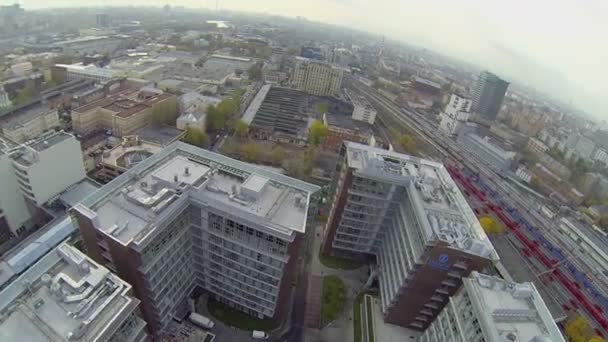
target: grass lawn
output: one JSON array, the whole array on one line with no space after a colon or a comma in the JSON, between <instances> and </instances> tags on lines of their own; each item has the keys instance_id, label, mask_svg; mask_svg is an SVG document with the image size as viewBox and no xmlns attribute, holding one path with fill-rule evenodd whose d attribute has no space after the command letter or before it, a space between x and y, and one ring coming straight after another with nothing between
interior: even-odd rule
<instances>
[{"instance_id":1,"label":"grass lawn","mask_svg":"<svg viewBox=\"0 0 608 342\"><path fill-rule=\"evenodd\" d=\"M365 292L361 292L356 298L353 307L353 315L354 337L354 342L361 342L361 306L363 298L365 294Z\"/></svg>"},{"instance_id":2,"label":"grass lawn","mask_svg":"<svg viewBox=\"0 0 608 342\"><path fill-rule=\"evenodd\" d=\"M232 95L237 96L241 96L245 94L246 90L242 88L235 88L229 93Z\"/></svg>"},{"instance_id":3,"label":"grass lawn","mask_svg":"<svg viewBox=\"0 0 608 342\"><path fill-rule=\"evenodd\" d=\"M353 270L363 266L363 264L359 262L349 259L334 256L324 255L320 249L319 254L319 259L322 264L327 267L336 269Z\"/></svg>"},{"instance_id":4,"label":"grass lawn","mask_svg":"<svg viewBox=\"0 0 608 342\"><path fill-rule=\"evenodd\" d=\"M374 337L374 332L372 312L372 297L367 295L366 300L366 308L368 327L368 334L369 332L368 338L369 336L368 342L374 342L375 338Z\"/></svg>"},{"instance_id":5,"label":"grass lawn","mask_svg":"<svg viewBox=\"0 0 608 342\"><path fill-rule=\"evenodd\" d=\"M235 327L242 330L248 330L250 331L255 330L266 331L274 329L277 325L278 322L271 319L259 319L251 316L245 313L230 307L227 305L210 298L207 305L208 310L212 316L225 324Z\"/></svg>"},{"instance_id":6,"label":"grass lawn","mask_svg":"<svg viewBox=\"0 0 608 342\"><path fill-rule=\"evenodd\" d=\"M343 308L346 297L346 289L342 280L336 276L325 276L323 279L323 288L322 297L321 314L322 324L325 325L336 319Z\"/></svg>"},{"instance_id":7,"label":"grass lawn","mask_svg":"<svg viewBox=\"0 0 608 342\"><path fill-rule=\"evenodd\" d=\"M372 295L377 295L377 292L373 291L365 291L360 293L359 293L355 299L353 306L353 316L354 338L354 342L362 342L362 322L361 311L365 294ZM371 331L373 334L373 326ZM371 312L367 314L371 315Z\"/></svg>"}]
</instances>

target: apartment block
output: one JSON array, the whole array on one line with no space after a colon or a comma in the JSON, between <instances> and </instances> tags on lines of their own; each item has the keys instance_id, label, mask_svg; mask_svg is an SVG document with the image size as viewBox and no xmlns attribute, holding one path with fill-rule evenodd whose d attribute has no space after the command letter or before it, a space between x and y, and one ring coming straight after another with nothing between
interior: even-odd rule
<instances>
[{"instance_id":1,"label":"apartment block","mask_svg":"<svg viewBox=\"0 0 608 342\"><path fill-rule=\"evenodd\" d=\"M36 218L46 215L38 208L70 186L84 179L86 175L79 141L73 135L63 132L53 132L41 136L39 140L34 140L27 144L17 144L4 137L0 136L0 190L0 234L2 241L7 233L8 236L19 235L40 220Z\"/></svg>"},{"instance_id":2,"label":"apartment block","mask_svg":"<svg viewBox=\"0 0 608 342\"><path fill-rule=\"evenodd\" d=\"M90 256L110 269L133 285L135 296L141 300L143 315L152 333L161 333L178 309L185 305L189 294L196 287L206 290L216 299L255 317L285 317L289 308L291 285L296 272L297 254L305 232L315 212L319 187L202 149L177 141L131 168L72 209Z\"/></svg>"},{"instance_id":3,"label":"apartment block","mask_svg":"<svg viewBox=\"0 0 608 342\"><path fill-rule=\"evenodd\" d=\"M146 323L138 315L139 301L131 295L131 286L72 246L63 243L47 254L0 292L0 339L4 341L55 342L73 341L94 342L139 342L146 341L148 336L145 330Z\"/></svg>"},{"instance_id":4,"label":"apartment block","mask_svg":"<svg viewBox=\"0 0 608 342\"><path fill-rule=\"evenodd\" d=\"M377 113L376 109L362 96L350 93L347 93L353 105L352 119L359 121L363 121L370 124L374 124Z\"/></svg>"},{"instance_id":5,"label":"apartment block","mask_svg":"<svg viewBox=\"0 0 608 342\"><path fill-rule=\"evenodd\" d=\"M356 258L366 256L375 260L380 292L381 309L386 322L422 332L441 311L460 286L463 278L469 275L471 271L485 269L498 260L498 256L470 207L442 164L394 152L355 143L348 142L342 147L330 194L332 206L325 232L324 253Z\"/></svg>"},{"instance_id":6,"label":"apartment block","mask_svg":"<svg viewBox=\"0 0 608 342\"><path fill-rule=\"evenodd\" d=\"M480 341L491 342L516 341L555 342L561 342L565 341L543 300L533 283L514 283L495 277L486 275L473 271L470 277L463 279L463 286L454 296L450 298L449 302L420 338L417 342L441 342L445 341L462 342Z\"/></svg>"},{"instance_id":7,"label":"apartment block","mask_svg":"<svg viewBox=\"0 0 608 342\"><path fill-rule=\"evenodd\" d=\"M305 91L311 94L321 96L330 96L339 94L342 85L343 71L334 67L329 64L322 62L301 57L296 57L296 62L292 77L292 83L294 87L300 90Z\"/></svg>"},{"instance_id":8,"label":"apartment block","mask_svg":"<svg viewBox=\"0 0 608 342\"><path fill-rule=\"evenodd\" d=\"M72 122L74 131L80 134L85 135L101 129L112 130L113 135L120 137L132 134L135 130L144 126L152 122L152 114L154 107L174 102L175 110L177 110L177 101L175 96L163 92L157 89L148 88L144 88L140 90L125 90L93 102L81 107L77 108L72 111Z\"/></svg>"},{"instance_id":9,"label":"apartment block","mask_svg":"<svg viewBox=\"0 0 608 342\"><path fill-rule=\"evenodd\" d=\"M443 133L449 136L454 136L458 134L463 126L468 120L472 103L470 99L452 93L446 106L440 115L440 119L439 130Z\"/></svg>"}]
</instances>

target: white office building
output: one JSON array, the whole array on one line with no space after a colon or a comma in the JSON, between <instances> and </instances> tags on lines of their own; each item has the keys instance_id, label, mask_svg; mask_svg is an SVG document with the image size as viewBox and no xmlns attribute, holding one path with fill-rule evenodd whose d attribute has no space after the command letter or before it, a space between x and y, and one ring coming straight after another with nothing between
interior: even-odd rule
<instances>
[{"instance_id":1,"label":"white office building","mask_svg":"<svg viewBox=\"0 0 608 342\"><path fill-rule=\"evenodd\" d=\"M147 341L146 324L138 315L137 310L140 301L130 295L131 286L72 246L63 243L44 256L0 292L0 341L55 342L80 341L85 342L140 342Z\"/></svg>"},{"instance_id":2,"label":"white office building","mask_svg":"<svg viewBox=\"0 0 608 342\"><path fill-rule=\"evenodd\" d=\"M284 317L289 307L291 286L296 272L298 250L304 234L315 211L316 195L319 187L177 141L127 171L73 208L73 212L91 257L111 269L134 286L135 295L142 301L142 312L153 333L161 333L195 287L207 290L215 299L256 317Z\"/></svg>"},{"instance_id":3,"label":"white office building","mask_svg":"<svg viewBox=\"0 0 608 342\"><path fill-rule=\"evenodd\" d=\"M417 341L422 342L470 342L474 341L497 342L523 341L530 342L566 342L559 330L543 300L533 283L512 283L499 278L478 273L473 271L471 276L463 279L463 285L459 291L448 300L450 301Z\"/></svg>"},{"instance_id":4,"label":"white office building","mask_svg":"<svg viewBox=\"0 0 608 342\"><path fill-rule=\"evenodd\" d=\"M369 123L370 124L374 124L377 113L376 109L369 103L365 97L354 94L347 92L348 96L353 104L353 108L352 119Z\"/></svg>"},{"instance_id":5,"label":"white office building","mask_svg":"<svg viewBox=\"0 0 608 342\"><path fill-rule=\"evenodd\" d=\"M458 134L464 123L466 123L468 119L472 103L472 100L455 94L452 94L449 101L444 110L440 115L440 119L439 130L444 134L450 136L454 136Z\"/></svg>"},{"instance_id":6,"label":"white office building","mask_svg":"<svg viewBox=\"0 0 608 342\"><path fill-rule=\"evenodd\" d=\"M356 143L346 142L342 149L330 195L333 203L325 231L324 253L352 257L374 255L377 266L374 273L378 275L381 309L386 322L422 332L446 304L449 298L460 287L461 277L467 276L473 270L481 270L498 260L498 256L471 209L444 166L438 163Z\"/></svg>"},{"instance_id":7,"label":"white office building","mask_svg":"<svg viewBox=\"0 0 608 342\"><path fill-rule=\"evenodd\" d=\"M73 135L63 132L54 132L42 136L40 139L24 144L16 144L5 138L0 137L0 190L0 234L18 235L28 229L35 214L35 209L58 195L70 186L80 181L86 177L80 144Z\"/></svg>"},{"instance_id":8,"label":"white office building","mask_svg":"<svg viewBox=\"0 0 608 342\"><path fill-rule=\"evenodd\" d=\"M40 206L69 187L86 177L80 144L73 135L62 131L43 137L24 146L12 153L13 165L21 191L26 197Z\"/></svg>"}]
</instances>

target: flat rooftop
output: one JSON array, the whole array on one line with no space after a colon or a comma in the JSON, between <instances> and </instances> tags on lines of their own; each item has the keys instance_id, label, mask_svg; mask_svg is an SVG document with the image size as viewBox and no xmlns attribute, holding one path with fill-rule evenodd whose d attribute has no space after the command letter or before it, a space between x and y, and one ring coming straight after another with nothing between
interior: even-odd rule
<instances>
[{"instance_id":1,"label":"flat rooftop","mask_svg":"<svg viewBox=\"0 0 608 342\"><path fill-rule=\"evenodd\" d=\"M432 161L378 148L351 142L347 142L347 160L349 167L355 169L355 173L384 180L403 186L407 189L415 211L427 240L439 240L447 243L454 248L490 259L498 260L498 256L487 236L480 225L477 218L448 172L442 164Z\"/></svg>"},{"instance_id":2,"label":"flat rooftop","mask_svg":"<svg viewBox=\"0 0 608 342\"><path fill-rule=\"evenodd\" d=\"M123 118L127 118L137 113L139 113L149 108L158 102L163 101L173 96L157 90L153 93L145 90L145 88L140 90L126 90L106 97L85 105L78 108L74 109L75 112L82 113L95 109L100 108L116 113L115 115Z\"/></svg>"},{"instance_id":3,"label":"flat rooftop","mask_svg":"<svg viewBox=\"0 0 608 342\"><path fill-rule=\"evenodd\" d=\"M13 128L21 126L26 123L36 118L57 111L53 109L50 109L48 105L41 102L39 98L30 103L19 107L9 109L9 110L3 113L0 113L0 127L9 128Z\"/></svg>"},{"instance_id":4,"label":"flat rooftop","mask_svg":"<svg viewBox=\"0 0 608 342\"><path fill-rule=\"evenodd\" d=\"M137 135L141 140L152 143L157 144L161 146L165 146L179 139L185 132L174 127L166 125L158 125L150 124L137 129L132 135Z\"/></svg>"},{"instance_id":5,"label":"flat rooftop","mask_svg":"<svg viewBox=\"0 0 608 342\"><path fill-rule=\"evenodd\" d=\"M350 116L337 114L330 114L328 113L324 115L328 126L332 126L352 131L357 131L362 134L366 134L373 135L375 131L374 126L366 122L355 120Z\"/></svg>"},{"instance_id":6,"label":"flat rooftop","mask_svg":"<svg viewBox=\"0 0 608 342\"><path fill-rule=\"evenodd\" d=\"M74 208L94 220L98 229L125 245L133 242L137 244L142 243L168 213L179 210L191 202L215 208L266 227L269 233L284 237L291 236L293 232L304 233L311 197L320 187L277 173L180 142L175 142L156 154L144 160L106 185Z\"/></svg>"},{"instance_id":7,"label":"flat rooftop","mask_svg":"<svg viewBox=\"0 0 608 342\"><path fill-rule=\"evenodd\" d=\"M23 165L28 166L36 162L36 154L70 139L77 140L73 135L62 131L60 131L44 135L36 140L28 143L27 146L23 145L19 150L15 152L12 156L15 161Z\"/></svg>"},{"instance_id":8,"label":"flat rooftop","mask_svg":"<svg viewBox=\"0 0 608 342\"><path fill-rule=\"evenodd\" d=\"M477 316L481 323L481 327L489 341L510 341L507 336L514 335L513 341L544 341L561 342L565 341L540 295L532 283L513 283L499 278L478 273L474 271L470 278L463 278L463 285L470 298L474 308L478 312Z\"/></svg>"},{"instance_id":9,"label":"flat rooftop","mask_svg":"<svg viewBox=\"0 0 608 342\"><path fill-rule=\"evenodd\" d=\"M122 280L75 248L64 243L47 254L3 290L0 294L0 341L13 341L43 342L52 341L97 341L118 315L127 310L131 311L139 302L135 299L128 296L131 286Z\"/></svg>"},{"instance_id":10,"label":"flat rooftop","mask_svg":"<svg viewBox=\"0 0 608 342\"><path fill-rule=\"evenodd\" d=\"M312 109L311 98L307 93L293 89L277 87L270 87L267 91L263 87L252 102L253 106L252 111L257 108L254 114L250 113L245 113L247 120L252 115L250 127L256 129L285 134L296 137L303 137L307 135L307 130L313 119L311 115ZM258 106L257 101L261 101ZM261 99L257 99L259 95ZM266 92L265 96L263 92Z\"/></svg>"}]
</instances>

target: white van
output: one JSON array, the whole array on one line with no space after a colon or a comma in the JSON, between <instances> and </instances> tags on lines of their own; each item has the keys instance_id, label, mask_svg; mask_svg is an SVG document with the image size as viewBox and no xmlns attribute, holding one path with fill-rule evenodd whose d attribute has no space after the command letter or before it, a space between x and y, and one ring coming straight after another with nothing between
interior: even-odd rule
<instances>
[{"instance_id":1,"label":"white van","mask_svg":"<svg viewBox=\"0 0 608 342\"><path fill-rule=\"evenodd\" d=\"M212 329L215 324L212 320L206 317L201 315L194 312L192 312L189 316L189 321L194 324L202 328L208 329Z\"/></svg>"},{"instance_id":2,"label":"white van","mask_svg":"<svg viewBox=\"0 0 608 342\"><path fill-rule=\"evenodd\" d=\"M269 337L269 336L266 332L262 331L258 331L254 330L252 333L252 337L255 339L268 339Z\"/></svg>"}]
</instances>

